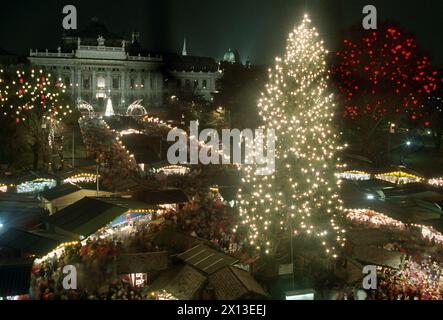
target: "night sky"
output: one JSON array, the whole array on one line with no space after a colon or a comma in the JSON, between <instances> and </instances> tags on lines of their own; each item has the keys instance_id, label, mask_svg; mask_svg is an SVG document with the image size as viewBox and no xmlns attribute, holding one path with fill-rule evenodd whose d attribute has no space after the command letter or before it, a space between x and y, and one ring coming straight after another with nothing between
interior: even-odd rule
<instances>
[{"instance_id":1,"label":"night sky","mask_svg":"<svg viewBox=\"0 0 443 320\"><path fill-rule=\"evenodd\" d=\"M412 31L417 37L419 43L428 50L435 63L443 66L443 42L441 37L443 6L443 1L439 0L412 1L408 0L234 0L131 0L120 1L100 0L50 0L40 1L30 0L14 1L10 0L0 2L0 47L15 54L26 54L30 48L57 48L62 32L62 7L68 3L77 6L80 29L86 26L94 16L107 25L108 29L116 33L130 35L131 31L138 30L141 35L141 41L149 50L171 52L180 52L185 34L188 41L188 53L194 55L209 56L220 59L227 48L237 48L244 61L249 55L252 62L257 64L270 63L275 55L281 55L285 44L285 38L294 25L298 23L305 12L309 13L323 35L330 51L335 49L341 30L355 24L361 24L363 16L361 12L364 5L371 4L376 5L380 20L398 21L407 31Z\"/></svg>"}]
</instances>

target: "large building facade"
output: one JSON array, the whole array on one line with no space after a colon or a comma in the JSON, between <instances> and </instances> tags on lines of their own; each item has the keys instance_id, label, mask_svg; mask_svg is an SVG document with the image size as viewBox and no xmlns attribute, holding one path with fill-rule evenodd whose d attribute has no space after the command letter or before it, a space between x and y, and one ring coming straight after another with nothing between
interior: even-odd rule
<instances>
[{"instance_id":1,"label":"large building facade","mask_svg":"<svg viewBox=\"0 0 443 320\"><path fill-rule=\"evenodd\" d=\"M114 109L117 113L125 113L128 106L136 100L143 99L142 103L145 108L162 106L167 97L185 92L190 92L210 100L216 89L216 81L222 76L214 59L188 56L185 41L182 54L153 54L142 48L138 41L138 34L134 33L129 40L111 33L101 24L94 19L86 29L65 34L62 39L61 44L56 50L30 50L28 59L32 65L44 69L59 78L69 89L72 96L77 102L84 101L92 105L96 112L103 112L110 98Z\"/></svg>"}]
</instances>

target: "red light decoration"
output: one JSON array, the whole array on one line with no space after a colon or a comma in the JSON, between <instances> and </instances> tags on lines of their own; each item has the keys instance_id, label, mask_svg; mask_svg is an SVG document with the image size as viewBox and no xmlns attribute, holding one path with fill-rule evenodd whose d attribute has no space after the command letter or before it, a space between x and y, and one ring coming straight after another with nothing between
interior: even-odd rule
<instances>
[{"instance_id":1,"label":"red light decoration","mask_svg":"<svg viewBox=\"0 0 443 320\"><path fill-rule=\"evenodd\" d=\"M378 30L369 32L357 29L348 38L343 41L342 49L336 54L336 62L332 68L332 75L338 86L340 103L343 107L342 112L343 118L353 120L363 118L378 121L387 115L407 115L411 119L416 120L424 115L418 110L428 96L437 90L443 80L436 70L432 69L429 58L419 49L413 37L399 31L398 27L386 26L380 26Z\"/></svg>"}]
</instances>

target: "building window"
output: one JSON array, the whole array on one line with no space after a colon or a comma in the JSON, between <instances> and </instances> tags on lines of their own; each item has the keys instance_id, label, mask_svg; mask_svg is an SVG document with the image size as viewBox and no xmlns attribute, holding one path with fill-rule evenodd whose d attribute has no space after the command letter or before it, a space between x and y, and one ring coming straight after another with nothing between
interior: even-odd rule
<instances>
[{"instance_id":1,"label":"building window","mask_svg":"<svg viewBox=\"0 0 443 320\"><path fill-rule=\"evenodd\" d=\"M141 88L144 88L145 84L145 81L142 77L141 82Z\"/></svg>"},{"instance_id":2,"label":"building window","mask_svg":"<svg viewBox=\"0 0 443 320\"><path fill-rule=\"evenodd\" d=\"M130 89L134 89L135 87L135 80L136 79L132 78L130 80Z\"/></svg>"},{"instance_id":3,"label":"building window","mask_svg":"<svg viewBox=\"0 0 443 320\"><path fill-rule=\"evenodd\" d=\"M198 80L194 80L194 89L197 89L199 85L199 81Z\"/></svg>"},{"instance_id":4,"label":"building window","mask_svg":"<svg viewBox=\"0 0 443 320\"><path fill-rule=\"evenodd\" d=\"M90 79L89 77L85 77L84 79L83 77L83 89L90 89Z\"/></svg>"},{"instance_id":5,"label":"building window","mask_svg":"<svg viewBox=\"0 0 443 320\"><path fill-rule=\"evenodd\" d=\"M114 77L112 81L112 85L113 89L119 89L120 81L121 80L117 77Z\"/></svg>"},{"instance_id":6,"label":"building window","mask_svg":"<svg viewBox=\"0 0 443 320\"><path fill-rule=\"evenodd\" d=\"M177 79L177 88L180 89L181 89L182 85L181 79Z\"/></svg>"},{"instance_id":7,"label":"building window","mask_svg":"<svg viewBox=\"0 0 443 320\"><path fill-rule=\"evenodd\" d=\"M164 86L164 88L168 88L169 84L169 79L165 78L163 82Z\"/></svg>"},{"instance_id":8,"label":"building window","mask_svg":"<svg viewBox=\"0 0 443 320\"><path fill-rule=\"evenodd\" d=\"M69 76L68 76L64 78L64 84L67 88L68 87L71 85L71 81Z\"/></svg>"},{"instance_id":9,"label":"building window","mask_svg":"<svg viewBox=\"0 0 443 320\"><path fill-rule=\"evenodd\" d=\"M207 89L207 80L203 80L202 85L203 89Z\"/></svg>"},{"instance_id":10,"label":"building window","mask_svg":"<svg viewBox=\"0 0 443 320\"><path fill-rule=\"evenodd\" d=\"M191 87L191 82L188 78L185 82L185 87L186 89L190 89Z\"/></svg>"},{"instance_id":11,"label":"building window","mask_svg":"<svg viewBox=\"0 0 443 320\"><path fill-rule=\"evenodd\" d=\"M97 79L97 88L100 89L105 89L106 84L105 79L104 77L100 76Z\"/></svg>"}]
</instances>

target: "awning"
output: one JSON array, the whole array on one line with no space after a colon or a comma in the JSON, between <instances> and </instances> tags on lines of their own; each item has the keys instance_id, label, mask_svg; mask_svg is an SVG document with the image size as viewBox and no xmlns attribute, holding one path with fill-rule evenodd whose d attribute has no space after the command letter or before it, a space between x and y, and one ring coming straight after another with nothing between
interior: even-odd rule
<instances>
[{"instance_id":1,"label":"awning","mask_svg":"<svg viewBox=\"0 0 443 320\"><path fill-rule=\"evenodd\" d=\"M152 209L152 206L145 203L124 198L114 198L110 197L96 198L86 197L48 217L46 221L49 224L71 233L86 237L98 231L129 210L146 209Z\"/></svg>"},{"instance_id":2,"label":"awning","mask_svg":"<svg viewBox=\"0 0 443 320\"><path fill-rule=\"evenodd\" d=\"M147 273L155 271L160 271L165 270L169 268L169 254L166 252L148 252L150 253L145 253L123 254L118 257L117 262L117 272L120 274L143 273Z\"/></svg>"},{"instance_id":3,"label":"awning","mask_svg":"<svg viewBox=\"0 0 443 320\"><path fill-rule=\"evenodd\" d=\"M211 274L227 266L230 266L238 262L238 259L228 255L224 253L213 249L203 244L200 244L178 255L177 254L177 258L199 270L207 274Z\"/></svg>"},{"instance_id":4,"label":"awning","mask_svg":"<svg viewBox=\"0 0 443 320\"><path fill-rule=\"evenodd\" d=\"M263 289L251 275L247 272L238 268L230 266L226 266L208 277L209 283L214 290L215 293L218 300L234 300L254 298L255 299L259 299L267 297L267 295Z\"/></svg>"},{"instance_id":5,"label":"awning","mask_svg":"<svg viewBox=\"0 0 443 320\"><path fill-rule=\"evenodd\" d=\"M31 254L39 256L42 256L46 254L57 247L57 246L65 241L48 237L35 233L13 228L11 228L4 232L0 233L0 247L3 247L19 251L23 254Z\"/></svg>"},{"instance_id":6,"label":"awning","mask_svg":"<svg viewBox=\"0 0 443 320\"><path fill-rule=\"evenodd\" d=\"M389 251L382 248L378 248L373 246L358 246L353 249L352 257L361 262L366 264L370 264L380 266L388 267L397 269L401 267L404 258L404 254L399 252Z\"/></svg>"},{"instance_id":7,"label":"awning","mask_svg":"<svg viewBox=\"0 0 443 320\"><path fill-rule=\"evenodd\" d=\"M30 287L32 266L33 264L33 259L23 258L14 258L12 259L0 259L0 297L13 296L21 295L29 293Z\"/></svg>"}]
</instances>

